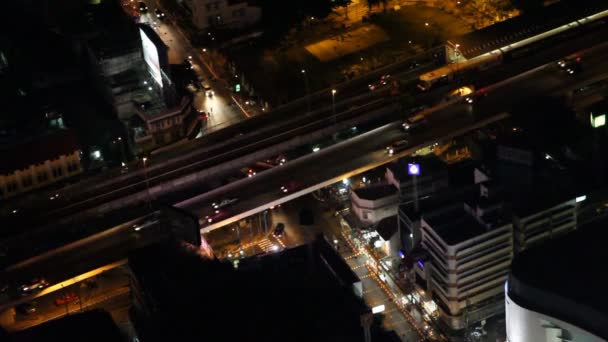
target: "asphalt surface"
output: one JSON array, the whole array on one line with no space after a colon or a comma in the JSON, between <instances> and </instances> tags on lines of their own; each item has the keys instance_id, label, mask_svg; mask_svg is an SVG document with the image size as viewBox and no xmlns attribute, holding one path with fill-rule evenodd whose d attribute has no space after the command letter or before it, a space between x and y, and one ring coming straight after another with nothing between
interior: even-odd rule
<instances>
[{"instance_id":1,"label":"asphalt surface","mask_svg":"<svg viewBox=\"0 0 608 342\"><path fill-rule=\"evenodd\" d=\"M447 134L477 122L486 117L526 106L527 102L541 96L556 95L584 80L607 76L608 69L601 61L608 48L603 47L585 56L586 66L579 74L569 75L563 71L553 62L517 76L495 87L486 87L483 92L487 94L472 105L461 103L442 105L428 111L429 124L426 130L406 137L397 123L386 126L300 159L289 162L272 170L262 172L244 182L242 186L217 194L215 198L209 198L209 193L201 196L199 201L190 200L184 207L201 218L211 214L210 203L225 197L242 199L231 210L231 214L246 213L250 215L267 207L291 200L295 195L283 196L280 187L290 182L297 182L305 189L333 179L339 180L355 170L359 173L383 163L387 163L398 158L388 156L383 148L397 140L407 138L412 146L446 138ZM202 229L206 231L222 226L225 222L218 222ZM400 153L399 156L406 156L415 151L411 149ZM303 190L300 195L307 192ZM207 222L201 221L203 225Z\"/></svg>"}]
</instances>

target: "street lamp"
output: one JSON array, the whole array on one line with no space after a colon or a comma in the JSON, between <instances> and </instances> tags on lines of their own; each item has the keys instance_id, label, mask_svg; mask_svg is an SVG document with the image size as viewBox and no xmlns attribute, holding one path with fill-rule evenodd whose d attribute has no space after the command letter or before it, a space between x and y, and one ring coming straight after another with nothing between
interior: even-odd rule
<instances>
[{"instance_id":1,"label":"street lamp","mask_svg":"<svg viewBox=\"0 0 608 342\"><path fill-rule=\"evenodd\" d=\"M119 149L120 147L121 159L121 166L123 166L123 168L126 164L126 156L124 143L121 136L116 139L118 140L120 144Z\"/></svg>"},{"instance_id":2,"label":"street lamp","mask_svg":"<svg viewBox=\"0 0 608 342\"><path fill-rule=\"evenodd\" d=\"M334 123L335 125L337 120L336 120L335 103L335 95L337 92L336 88L331 90L332 98L332 114L334 119Z\"/></svg>"},{"instance_id":3,"label":"street lamp","mask_svg":"<svg viewBox=\"0 0 608 342\"><path fill-rule=\"evenodd\" d=\"M148 205L150 209L152 209L151 198L149 187L149 182L148 180L146 163L148 159L147 157L143 157L142 159L144 170L144 175L146 187L147 196L148 200Z\"/></svg>"},{"instance_id":4,"label":"street lamp","mask_svg":"<svg viewBox=\"0 0 608 342\"><path fill-rule=\"evenodd\" d=\"M460 44L455 44L455 52L454 52L456 61L455 72L457 78L458 76L458 66L460 54L459 48L460 46Z\"/></svg>"},{"instance_id":5,"label":"street lamp","mask_svg":"<svg viewBox=\"0 0 608 342\"><path fill-rule=\"evenodd\" d=\"M305 69L301 69L301 72L303 76L305 84L306 95L307 101L308 112L310 112L311 111L310 94L309 84L307 75Z\"/></svg>"}]
</instances>

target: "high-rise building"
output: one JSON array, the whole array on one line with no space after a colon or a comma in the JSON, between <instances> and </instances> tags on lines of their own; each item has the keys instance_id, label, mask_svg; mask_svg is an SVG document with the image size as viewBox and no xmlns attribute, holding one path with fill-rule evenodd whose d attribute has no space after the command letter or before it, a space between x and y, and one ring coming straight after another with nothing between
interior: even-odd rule
<instances>
[{"instance_id":1,"label":"high-rise building","mask_svg":"<svg viewBox=\"0 0 608 342\"><path fill-rule=\"evenodd\" d=\"M424 280L427 296L433 299L440 310L443 321L452 329L465 329L467 321L479 321L502 311L502 287L507 276L513 253L512 225L504 209L502 201L498 198L486 197L481 183L479 196L473 200L454 201L447 205L423 213L420 222L422 236L421 247L427 251L428 258L417 262L414 266L419 277Z\"/></svg>"},{"instance_id":2,"label":"high-rise building","mask_svg":"<svg viewBox=\"0 0 608 342\"><path fill-rule=\"evenodd\" d=\"M506 326L508 342L547 341L608 341L608 302L604 293L608 284L601 263L608 258L608 250L605 245L608 235L606 228L607 223L604 219L567 236L547 242L540 246L524 251L514 259L509 279L505 286Z\"/></svg>"}]
</instances>

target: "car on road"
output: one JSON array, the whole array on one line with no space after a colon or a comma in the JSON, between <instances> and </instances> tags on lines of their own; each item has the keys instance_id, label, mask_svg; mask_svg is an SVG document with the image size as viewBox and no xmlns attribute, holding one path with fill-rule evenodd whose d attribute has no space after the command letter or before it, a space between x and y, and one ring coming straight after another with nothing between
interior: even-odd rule
<instances>
[{"instance_id":1,"label":"car on road","mask_svg":"<svg viewBox=\"0 0 608 342\"><path fill-rule=\"evenodd\" d=\"M166 16L164 12L159 9L156 9L155 12L156 16L159 20L163 20Z\"/></svg>"},{"instance_id":2,"label":"car on road","mask_svg":"<svg viewBox=\"0 0 608 342\"><path fill-rule=\"evenodd\" d=\"M576 74L582 70L582 58L580 57L575 56L573 57L566 58L557 62L558 66L566 73L570 75Z\"/></svg>"},{"instance_id":3,"label":"car on road","mask_svg":"<svg viewBox=\"0 0 608 342\"><path fill-rule=\"evenodd\" d=\"M388 75L382 75L380 79L376 82L368 85L369 90L371 90L372 91L382 87L388 85L390 80L390 75L386 74Z\"/></svg>"},{"instance_id":4,"label":"car on road","mask_svg":"<svg viewBox=\"0 0 608 342\"><path fill-rule=\"evenodd\" d=\"M72 292L68 293L66 293L61 295L54 300L55 305L59 306L68 304L72 302L78 301L80 299L78 295Z\"/></svg>"},{"instance_id":5,"label":"car on road","mask_svg":"<svg viewBox=\"0 0 608 342\"><path fill-rule=\"evenodd\" d=\"M242 167L241 172L248 177L252 177L256 175L258 171L256 168L252 167L246 167L248 168L243 168Z\"/></svg>"},{"instance_id":6,"label":"car on road","mask_svg":"<svg viewBox=\"0 0 608 342\"><path fill-rule=\"evenodd\" d=\"M209 119L210 115L202 109L197 109L197 112L201 121L204 123L206 123Z\"/></svg>"},{"instance_id":7,"label":"car on road","mask_svg":"<svg viewBox=\"0 0 608 342\"><path fill-rule=\"evenodd\" d=\"M144 14L148 12L148 8L146 4L143 1L139 1L138 4L139 12L142 14Z\"/></svg>"},{"instance_id":8,"label":"car on road","mask_svg":"<svg viewBox=\"0 0 608 342\"><path fill-rule=\"evenodd\" d=\"M403 130L409 133L427 124L427 121L424 114L419 114L407 119L402 125Z\"/></svg>"},{"instance_id":9,"label":"car on road","mask_svg":"<svg viewBox=\"0 0 608 342\"><path fill-rule=\"evenodd\" d=\"M475 91L475 87L472 85L468 85L470 86L466 86L460 87L452 91L444 98L444 102L448 102L457 99L462 99L466 102L470 104L473 103L473 98Z\"/></svg>"},{"instance_id":10,"label":"car on road","mask_svg":"<svg viewBox=\"0 0 608 342\"><path fill-rule=\"evenodd\" d=\"M187 70L192 70L194 69L194 65L192 61L192 59L186 58L188 59L184 59L183 65L185 66Z\"/></svg>"},{"instance_id":11,"label":"car on road","mask_svg":"<svg viewBox=\"0 0 608 342\"><path fill-rule=\"evenodd\" d=\"M216 209L213 214L209 215L206 216L205 219L208 224L219 221L229 216L229 212L223 209Z\"/></svg>"},{"instance_id":12,"label":"car on road","mask_svg":"<svg viewBox=\"0 0 608 342\"><path fill-rule=\"evenodd\" d=\"M209 83L205 82L203 82L202 85L202 87L204 91L206 96L210 97L214 96L214 92L211 87Z\"/></svg>"},{"instance_id":13,"label":"car on road","mask_svg":"<svg viewBox=\"0 0 608 342\"><path fill-rule=\"evenodd\" d=\"M289 182L288 182L282 186L281 187L281 192L286 193L292 193L301 189L302 189L302 184L296 181L291 181Z\"/></svg>"},{"instance_id":14,"label":"car on road","mask_svg":"<svg viewBox=\"0 0 608 342\"><path fill-rule=\"evenodd\" d=\"M277 224L273 231L273 235L278 238L282 237L284 235L285 229L285 225L282 223L277 223Z\"/></svg>"},{"instance_id":15,"label":"car on road","mask_svg":"<svg viewBox=\"0 0 608 342\"><path fill-rule=\"evenodd\" d=\"M398 152L405 150L408 146L408 144L409 144L407 140L403 139L395 142L388 146L386 148L388 155L391 156Z\"/></svg>"},{"instance_id":16,"label":"car on road","mask_svg":"<svg viewBox=\"0 0 608 342\"><path fill-rule=\"evenodd\" d=\"M39 291L49 286L49 283L43 278L35 278L30 281L26 283L21 285L18 289L23 295L28 295Z\"/></svg>"},{"instance_id":17,"label":"car on road","mask_svg":"<svg viewBox=\"0 0 608 342\"><path fill-rule=\"evenodd\" d=\"M213 202L212 205L213 208L216 209L222 208L229 205L233 204L238 201L238 198L227 198L217 202Z\"/></svg>"},{"instance_id":18,"label":"car on road","mask_svg":"<svg viewBox=\"0 0 608 342\"><path fill-rule=\"evenodd\" d=\"M24 315L30 315L37 312L37 305L34 303L24 303L17 305L15 308L16 312L21 314Z\"/></svg>"}]
</instances>

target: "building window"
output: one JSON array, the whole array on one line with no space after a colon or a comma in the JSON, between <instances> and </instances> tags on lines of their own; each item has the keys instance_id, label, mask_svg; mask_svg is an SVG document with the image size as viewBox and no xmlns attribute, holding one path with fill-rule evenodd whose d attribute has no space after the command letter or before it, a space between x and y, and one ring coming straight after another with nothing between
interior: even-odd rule
<instances>
[{"instance_id":1,"label":"building window","mask_svg":"<svg viewBox=\"0 0 608 342\"><path fill-rule=\"evenodd\" d=\"M60 167L54 167L52 173L53 173L53 177L58 177L62 176L63 172L62 168Z\"/></svg>"},{"instance_id":2,"label":"building window","mask_svg":"<svg viewBox=\"0 0 608 342\"><path fill-rule=\"evenodd\" d=\"M68 173L71 173L77 171L79 168L79 163L75 161L73 161L68 164Z\"/></svg>"},{"instance_id":3,"label":"building window","mask_svg":"<svg viewBox=\"0 0 608 342\"><path fill-rule=\"evenodd\" d=\"M21 182L23 187L30 187L32 184L32 177L31 175L27 175L23 177Z\"/></svg>"},{"instance_id":4,"label":"building window","mask_svg":"<svg viewBox=\"0 0 608 342\"><path fill-rule=\"evenodd\" d=\"M17 183L16 181L12 181L7 184L7 192L13 192L17 190Z\"/></svg>"},{"instance_id":5,"label":"building window","mask_svg":"<svg viewBox=\"0 0 608 342\"><path fill-rule=\"evenodd\" d=\"M48 175L46 171L42 171L37 174L37 178L38 182L44 182L48 179Z\"/></svg>"}]
</instances>

